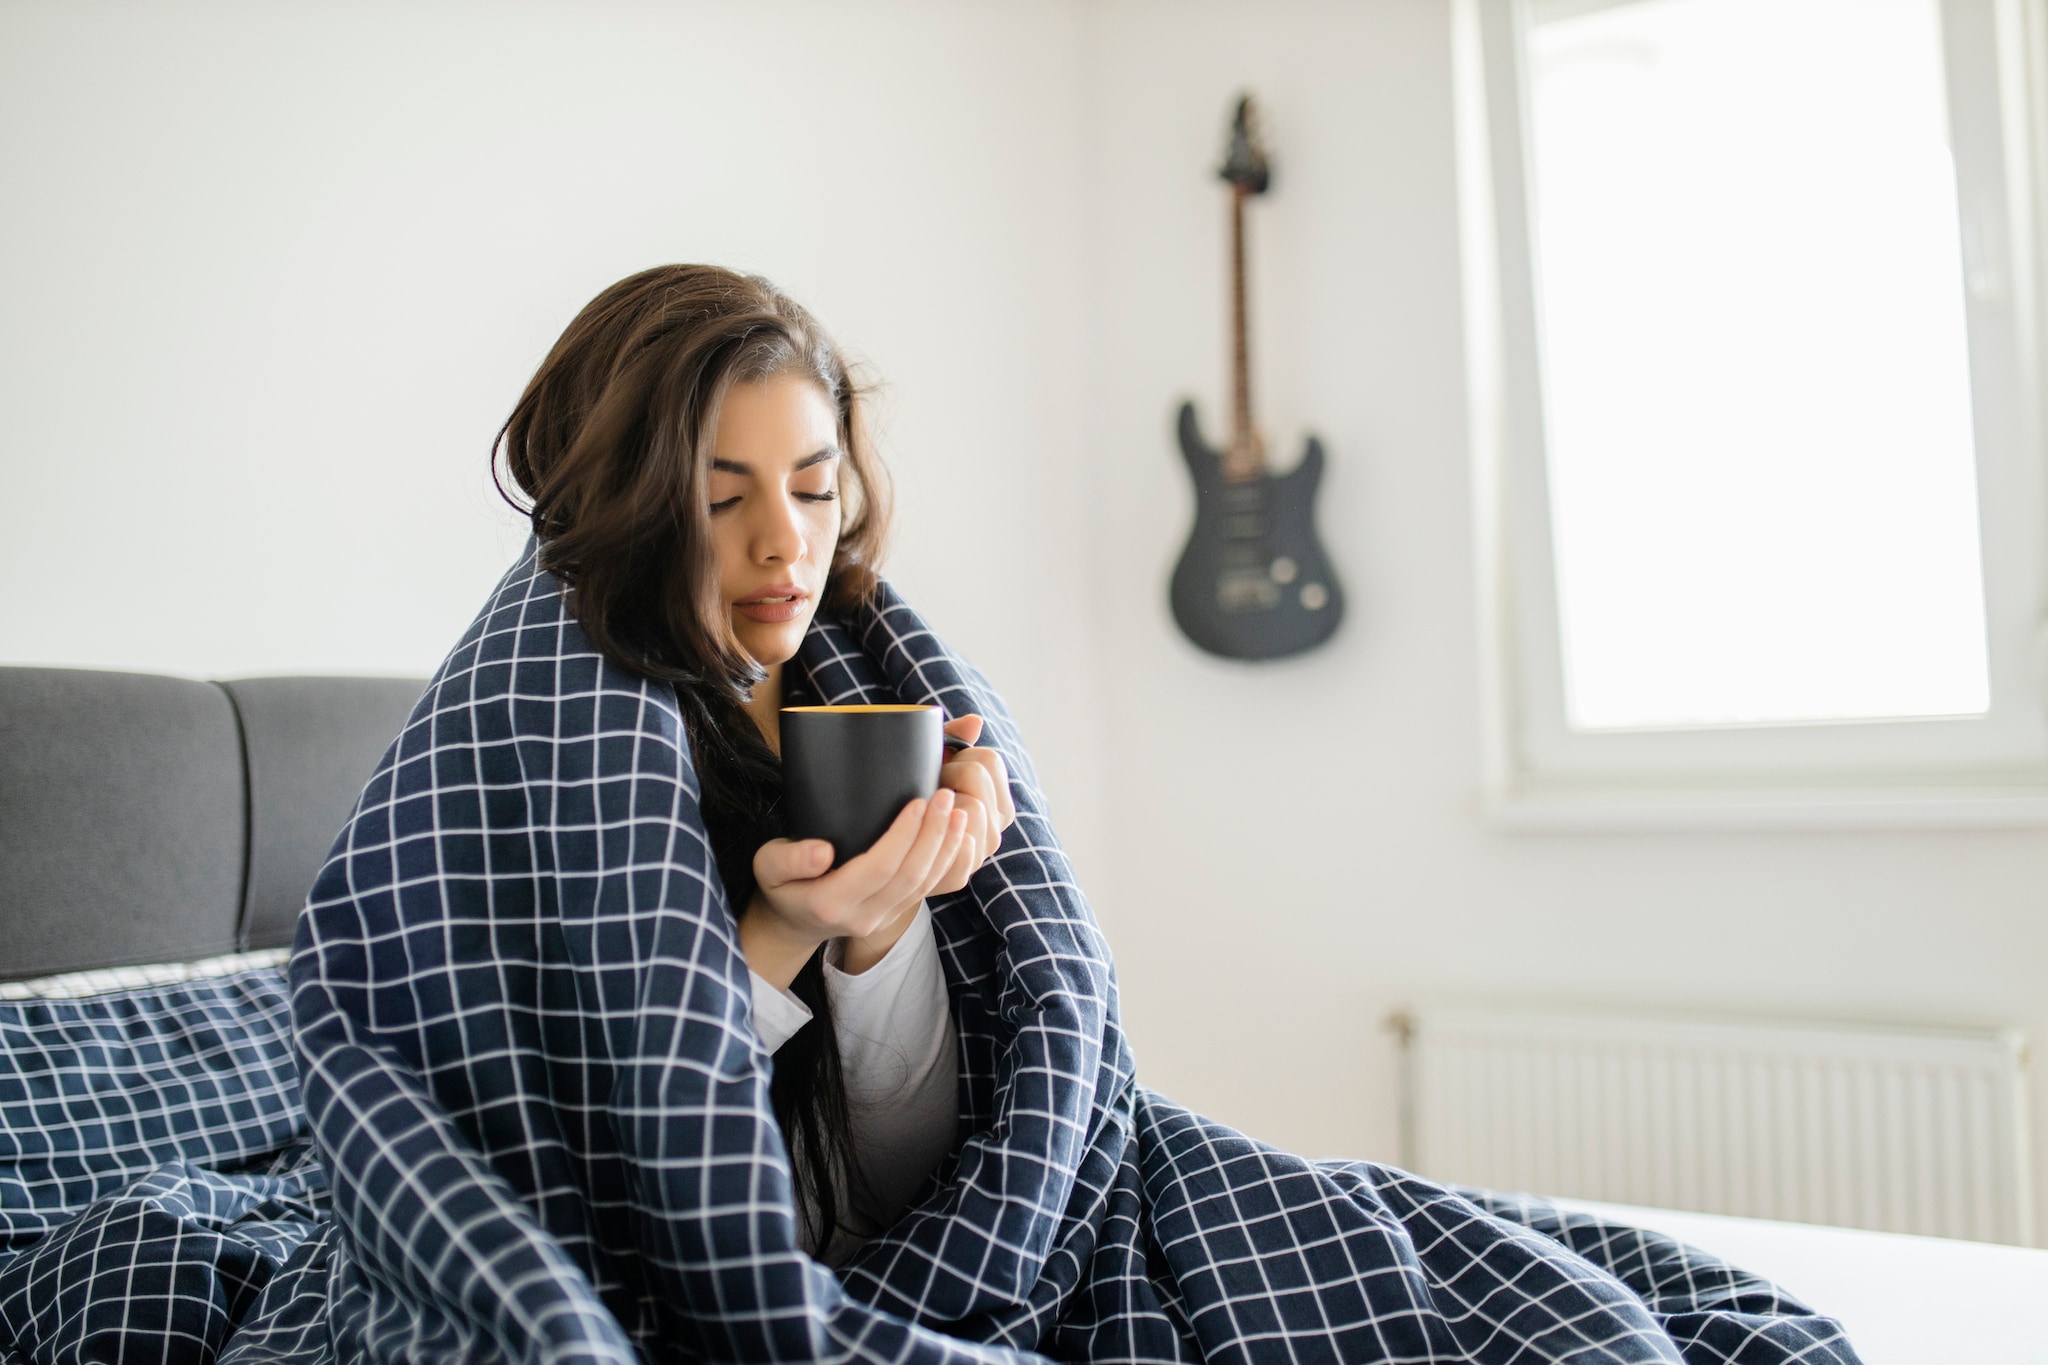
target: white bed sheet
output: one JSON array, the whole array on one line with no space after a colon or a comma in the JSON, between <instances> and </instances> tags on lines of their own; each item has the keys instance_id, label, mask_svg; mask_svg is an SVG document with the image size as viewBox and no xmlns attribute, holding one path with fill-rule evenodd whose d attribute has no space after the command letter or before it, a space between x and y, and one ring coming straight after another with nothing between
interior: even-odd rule
<instances>
[{"instance_id":1,"label":"white bed sheet","mask_svg":"<svg viewBox=\"0 0 2048 1365\"><path fill-rule=\"evenodd\" d=\"M2048 1365L2048 1250L1558 1199L1557 1204L1665 1233L1776 1282L1815 1309L1841 1320L1865 1365Z\"/></svg>"}]
</instances>

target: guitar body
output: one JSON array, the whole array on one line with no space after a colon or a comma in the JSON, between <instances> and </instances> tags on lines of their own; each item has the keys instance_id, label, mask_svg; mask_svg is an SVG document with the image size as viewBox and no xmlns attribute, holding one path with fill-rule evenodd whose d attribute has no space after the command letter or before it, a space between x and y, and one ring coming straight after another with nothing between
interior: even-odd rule
<instances>
[{"instance_id":1,"label":"guitar body","mask_svg":"<svg viewBox=\"0 0 2048 1365\"><path fill-rule=\"evenodd\" d=\"M1234 480L1225 477L1223 455L1205 441L1192 403L1182 403L1178 421L1179 445L1194 482L1197 504L1195 525L1171 579L1170 600L1174 619L1193 644L1213 655L1240 660L1269 660L1301 653L1328 640L1343 619L1344 598L1314 527L1314 502L1325 462L1321 442L1310 436L1301 462L1289 473Z\"/></svg>"}]
</instances>

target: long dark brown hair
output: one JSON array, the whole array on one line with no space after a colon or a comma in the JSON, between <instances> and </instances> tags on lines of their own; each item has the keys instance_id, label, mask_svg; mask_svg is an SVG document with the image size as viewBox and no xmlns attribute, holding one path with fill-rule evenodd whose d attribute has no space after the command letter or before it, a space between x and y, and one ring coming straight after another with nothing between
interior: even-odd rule
<instances>
[{"instance_id":1,"label":"long dark brown hair","mask_svg":"<svg viewBox=\"0 0 2048 1365\"><path fill-rule=\"evenodd\" d=\"M815 381L836 409L843 519L821 607L844 612L872 594L889 521L889 489L863 421L863 389L840 352L808 312L765 280L705 265L670 265L643 271L605 289L575 317L530 381L493 446L493 475L502 496L530 519L544 566L566 585L568 607L596 649L632 673L676 686L698 770L707 833L734 912L743 914L756 890L751 861L759 845L782 834L780 764L741 704L766 673L733 636L709 530L708 479L720 405L732 386L792 373ZM789 1150L812 1243L823 1255L840 1220L838 1194L851 1179L847 1102L819 949L791 983L814 1017L776 1053L771 1095ZM500 461L525 498L514 497L497 471Z\"/></svg>"}]
</instances>

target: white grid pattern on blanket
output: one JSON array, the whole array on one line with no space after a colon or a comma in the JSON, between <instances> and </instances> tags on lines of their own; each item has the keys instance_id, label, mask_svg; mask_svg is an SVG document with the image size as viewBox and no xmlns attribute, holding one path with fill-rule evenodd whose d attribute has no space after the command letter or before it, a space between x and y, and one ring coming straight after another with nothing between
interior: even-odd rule
<instances>
[{"instance_id":1,"label":"white grid pattern on blanket","mask_svg":"<svg viewBox=\"0 0 2048 1365\"><path fill-rule=\"evenodd\" d=\"M1107 948L1060 852L1014 727L992 691L891 594L843 628L820 621L800 661L825 700L903 699L980 712L1011 767L1019 815L998 855L934 914L962 1038L963 1144L929 1197L835 1278L797 1251L788 1167L766 1094L770 1060L752 1032L743 960L704 837L680 714L663 687L625 675L590 651L530 550L444 667L369 788L303 919L292 978L309 1113L336 1183L334 1337L374 1358L447 1353L473 1358L834 1360L997 1360L1037 1347L1072 1360L1680 1360L1664 1321L1714 1320L1713 1294L1748 1304L1743 1352L1686 1354L1688 1361L1852 1361L1835 1327L1701 1256L1652 1288L1652 1304L1560 1242L1454 1192L1381 1167L1303 1162L1190 1114L1134 1086Z\"/></svg>"}]
</instances>

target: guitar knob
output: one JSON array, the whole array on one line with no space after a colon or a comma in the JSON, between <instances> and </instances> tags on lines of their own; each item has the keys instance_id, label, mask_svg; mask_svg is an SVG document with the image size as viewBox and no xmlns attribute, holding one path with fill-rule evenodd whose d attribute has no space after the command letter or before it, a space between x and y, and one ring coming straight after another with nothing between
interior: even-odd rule
<instances>
[{"instance_id":1,"label":"guitar knob","mask_svg":"<svg viewBox=\"0 0 2048 1365\"><path fill-rule=\"evenodd\" d=\"M1270 575L1274 582L1284 585L1293 581L1297 575L1297 566L1291 558L1284 556L1274 558L1270 567Z\"/></svg>"},{"instance_id":2,"label":"guitar knob","mask_svg":"<svg viewBox=\"0 0 2048 1365\"><path fill-rule=\"evenodd\" d=\"M1312 611L1320 610L1327 605L1329 598L1329 591L1323 584L1312 582L1303 586L1300 592L1300 602L1305 609Z\"/></svg>"}]
</instances>

